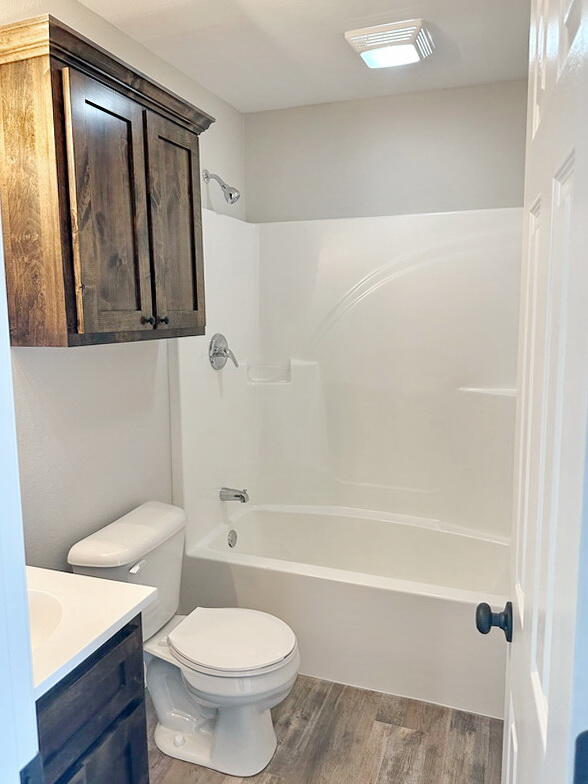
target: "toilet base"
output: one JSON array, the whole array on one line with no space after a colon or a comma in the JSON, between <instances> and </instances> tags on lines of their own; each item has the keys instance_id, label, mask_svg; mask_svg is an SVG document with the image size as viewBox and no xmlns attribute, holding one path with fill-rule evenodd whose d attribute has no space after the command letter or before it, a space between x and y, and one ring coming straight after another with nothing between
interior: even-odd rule
<instances>
[{"instance_id":1,"label":"toilet base","mask_svg":"<svg viewBox=\"0 0 588 784\"><path fill-rule=\"evenodd\" d=\"M177 624L182 618L177 616L170 624L145 643L146 684L153 702L158 721L154 740L160 751L169 756L241 778L257 774L267 766L275 753L277 741L270 710L283 701L292 690L299 668L300 658L297 646L279 667L261 673L230 676L213 675L183 666L172 654L166 641L171 623Z\"/></svg>"},{"instance_id":2,"label":"toilet base","mask_svg":"<svg viewBox=\"0 0 588 784\"><path fill-rule=\"evenodd\" d=\"M269 708L261 711L257 706L241 706L220 709L215 721L202 723L194 732L179 732L157 723L154 739L159 750L171 757L210 768L225 774L240 777L252 776L262 771L271 761L277 746L277 741Z\"/></svg>"}]
</instances>

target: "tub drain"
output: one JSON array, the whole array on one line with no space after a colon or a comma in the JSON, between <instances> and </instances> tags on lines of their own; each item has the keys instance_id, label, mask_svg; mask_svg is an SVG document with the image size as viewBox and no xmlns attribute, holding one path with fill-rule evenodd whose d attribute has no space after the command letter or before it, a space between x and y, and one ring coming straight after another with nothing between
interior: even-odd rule
<instances>
[{"instance_id":1,"label":"tub drain","mask_svg":"<svg viewBox=\"0 0 588 784\"><path fill-rule=\"evenodd\" d=\"M229 548L234 548L237 543L237 532L233 529L231 529L228 534L227 540Z\"/></svg>"}]
</instances>

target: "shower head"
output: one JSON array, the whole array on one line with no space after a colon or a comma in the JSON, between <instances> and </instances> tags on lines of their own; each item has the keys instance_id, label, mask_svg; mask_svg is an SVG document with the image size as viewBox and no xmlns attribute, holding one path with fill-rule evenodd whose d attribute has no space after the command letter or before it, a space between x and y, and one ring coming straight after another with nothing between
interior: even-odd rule
<instances>
[{"instance_id":1,"label":"shower head","mask_svg":"<svg viewBox=\"0 0 588 784\"><path fill-rule=\"evenodd\" d=\"M210 172L205 168L202 173L203 182L208 183L212 180L217 181L223 192L226 202L232 205L238 201L240 197L240 190L229 185L218 175Z\"/></svg>"}]
</instances>

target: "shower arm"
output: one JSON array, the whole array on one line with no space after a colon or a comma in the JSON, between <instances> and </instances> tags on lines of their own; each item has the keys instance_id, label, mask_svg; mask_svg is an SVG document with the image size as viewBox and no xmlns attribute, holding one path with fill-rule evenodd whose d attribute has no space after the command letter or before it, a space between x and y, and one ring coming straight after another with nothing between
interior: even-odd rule
<instances>
[{"instance_id":1,"label":"shower arm","mask_svg":"<svg viewBox=\"0 0 588 784\"><path fill-rule=\"evenodd\" d=\"M229 187L227 183L218 175L214 173L212 173L208 170L204 169L202 173L203 182L207 183L211 180L216 180L223 190Z\"/></svg>"},{"instance_id":2,"label":"shower arm","mask_svg":"<svg viewBox=\"0 0 588 784\"><path fill-rule=\"evenodd\" d=\"M227 202L232 205L236 203L240 198L240 193L238 189L228 184L218 175L205 168L202 172L202 179L207 185L211 180L215 180L219 185Z\"/></svg>"}]
</instances>

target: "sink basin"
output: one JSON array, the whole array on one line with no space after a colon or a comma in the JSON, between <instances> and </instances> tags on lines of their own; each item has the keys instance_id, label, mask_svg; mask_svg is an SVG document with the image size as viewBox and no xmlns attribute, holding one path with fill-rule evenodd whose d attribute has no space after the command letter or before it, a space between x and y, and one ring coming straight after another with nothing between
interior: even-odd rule
<instances>
[{"instance_id":1,"label":"sink basin","mask_svg":"<svg viewBox=\"0 0 588 784\"><path fill-rule=\"evenodd\" d=\"M35 699L39 698L82 662L125 625L156 600L157 590L151 587L53 570L27 566L27 575L30 631Z\"/></svg>"},{"instance_id":2,"label":"sink basin","mask_svg":"<svg viewBox=\"0 0 588 784\"><path fill-rule=\"evenodd\" d=\"M62 618L62 606L60 601L55 597L47 592L36 590L29 590L28 593L31 646L34 651L37 648L48 639L57 628Z\"/></svg>"}]
</instances>

